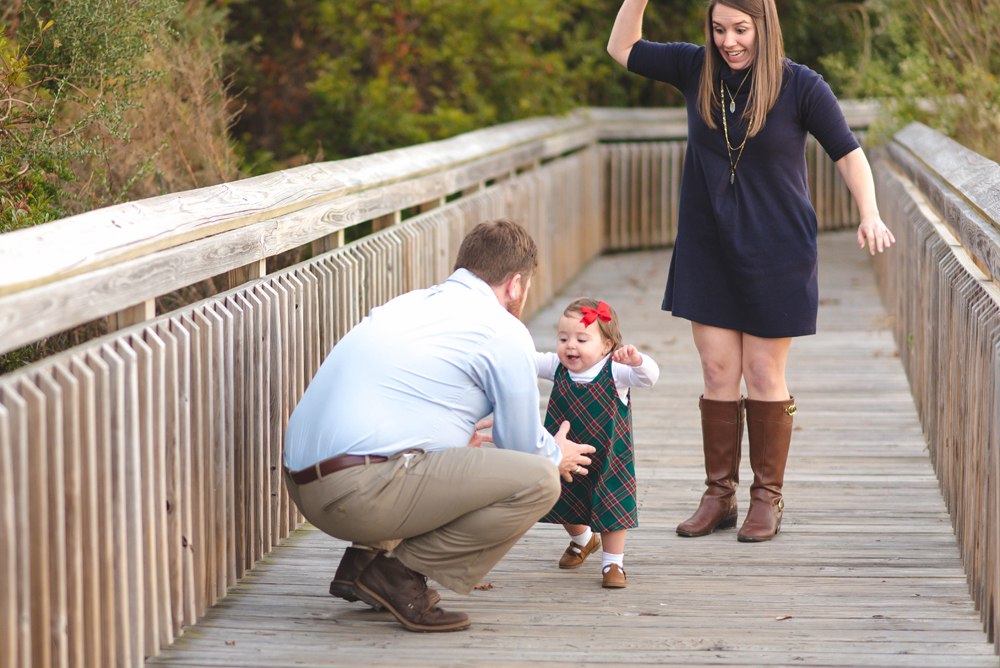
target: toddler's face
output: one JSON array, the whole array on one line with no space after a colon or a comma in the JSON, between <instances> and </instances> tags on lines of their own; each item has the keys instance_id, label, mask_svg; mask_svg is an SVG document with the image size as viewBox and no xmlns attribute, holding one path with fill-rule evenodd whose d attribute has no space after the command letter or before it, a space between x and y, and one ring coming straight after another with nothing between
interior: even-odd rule
<instances>
[{"instance_id":1,"label":"toddler's face","mask_svg":"<svg viewBox=\"0 0 1000 668\"><path fill-rule=\"evenodd\" d=\"M585 327L578 313L574 317L562 316L559 321L557 340L557 353L561 363L570 371L577 373L585 371L595 365L606 355L610 352L612 343L603 339L597 322L592 323L589 327Z\"/></svg>"}]
</instances>

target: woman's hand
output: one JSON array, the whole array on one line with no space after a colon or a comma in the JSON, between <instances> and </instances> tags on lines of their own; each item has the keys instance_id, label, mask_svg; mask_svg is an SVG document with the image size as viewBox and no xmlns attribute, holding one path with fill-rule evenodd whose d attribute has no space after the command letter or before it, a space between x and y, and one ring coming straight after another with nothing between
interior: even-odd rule
<instances>
[{"instance_id":1,"label":"woman's hand","mask_svg":"<svg viewBox=\"0 0 1000 668\"><path fill-rule=\"evenodd\" d=\"M612 355L612 360L620 364L624 364L633 367L637 367L641 365L643 361L643 357L633 345L626 345L616 350Z\"/></svg>"},{"instance_id":2,"label":"woman's hand","mask_svg":"<svg viewBox=\"0 0 1000 668\"><path fill-rule=\"evenodd\" d=\"M895 238L877 214L863 219L858 229L857 238L860 248L864 249L867 243L871 256L875 254L876 250L881 253L895 242Z\"/></svg>"},{"instance_id":3,"label":"woman's hand","mask_svg":"<svg viewBox=\"0 0 1000 668\"><path fill-rule=\"evenodd\" d=\"M479 430L491 428L494 423L494 419L490 417L482 420L476 423L474 432L467 446L468 447L481 447L484 442L489 443L493 443L492 434L480 434Z\"/></svg>"}]
</instances>

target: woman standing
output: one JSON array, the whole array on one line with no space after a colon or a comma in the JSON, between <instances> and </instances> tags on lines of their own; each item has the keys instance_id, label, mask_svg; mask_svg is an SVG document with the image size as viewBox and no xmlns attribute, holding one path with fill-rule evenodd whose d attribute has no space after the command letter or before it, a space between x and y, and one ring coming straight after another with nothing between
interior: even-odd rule
<instances>
[{"instance_id":1,"label":"woman standing","mask_svg":"<svg viewBox=\"0 0 1000 668\"><path fill-rule=\"evenodd\" d=\"M815 334L818 302L817 273L817 219L810 202L805 151L807 134L814 135L839 168L860 210L859 247L881 252L895 241L879 216L870 167L830 88L816 72L786 59L774 0L709 0L705 19L706 47L682 43L659 44L641 40L642 15L648 0L624 0L607 46L613 58L632 72L676 86L686 98L689 133L681 189L678 230L662 308L690 321L704 376L704 393L700 400L707 489L695 514L676 528L681 536L700 536L737 525L736 501L744 412L754 475L749 512L738 534L739 541L767 541L779 531L783 506L781 493L795 407L785 382L785 366L792 337ZM745 380L748 398L742 399L741 379Z\"/></svg>"}]
</instances>

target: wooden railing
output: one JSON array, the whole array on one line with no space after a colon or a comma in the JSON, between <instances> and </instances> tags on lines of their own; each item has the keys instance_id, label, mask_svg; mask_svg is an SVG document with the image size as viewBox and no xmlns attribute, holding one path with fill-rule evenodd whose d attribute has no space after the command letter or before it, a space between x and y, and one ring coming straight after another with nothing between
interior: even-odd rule
<instances>
[{"instance_id":1,"label":"wooden railing","mask_svg":"<svg viewBox=\"0 0 1000 668\"><path fill-rule=\"evenodd\" d=\"M125 204L0 237L0 353L97 318L107 317L122 329L0 379L0 665L20 668L137 666L179 635L298 523L299 516L281 486L281 442L288 417L322 360L339 338L373 307L403 292L445 279L465 231L480 221L505 216L527 225L542 254L526 313L544 304L600 251L666 246L672 242L686 127L683 110L590 110L501 126L430 144L340 162L312 165L230 184ZM811 184L822 227L852 225L849 197L828 160L810 147ZM231 291L157 317L154 298L221 273L229 277ZM313 259L271 275L264 275L266 258L310 244ZM344 246L345 229L370 221L375 233ZM853 127L865 128L872 114L865 106L846 105ZM402 221L405 210L421 212Z\"/></svg>"},{"instance_id":2,"label":"wooden railing","mask_svg":"<svg viewBox=\"0 0 1000 668\"><path fill-rule=\"evenodd\" d=\"M956 531L972 594L992 642L1000 640L1000 620L996 611L1000 597L1000 348L1000 200L1000 166L923 126L915 123L896 134L893 141L877 153L875 168L879 206L898 243L891 253L880 256L876 266L884 301L892 313L900 356L908 374L932 460Z\"/></svg>"}]
</instances>

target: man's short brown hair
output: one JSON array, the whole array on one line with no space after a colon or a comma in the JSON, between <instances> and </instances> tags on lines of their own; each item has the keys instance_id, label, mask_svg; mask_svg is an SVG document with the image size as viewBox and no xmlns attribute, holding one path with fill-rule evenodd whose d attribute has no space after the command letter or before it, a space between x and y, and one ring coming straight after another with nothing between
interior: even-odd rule
<instances>
[{"instance_id":1,"label":"man's short brown hair","mask_svg":"<svg viewBox=\"0 0 1000 668\"><path fill-rule=\"evenodd\" d=\"M537 246L525 228L504 218L478 224L464 239L459 250L454 269L466 268L491 286L501 285L515 274L522 274L522 280L526 280L532 276L538 265L538 255Z\"/></svg>"}]
</instances>

